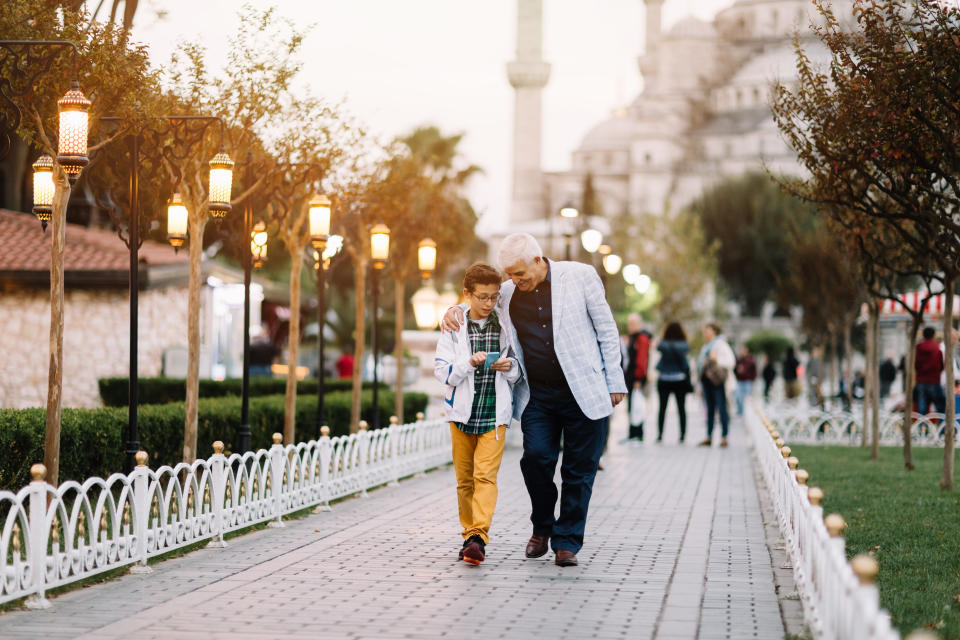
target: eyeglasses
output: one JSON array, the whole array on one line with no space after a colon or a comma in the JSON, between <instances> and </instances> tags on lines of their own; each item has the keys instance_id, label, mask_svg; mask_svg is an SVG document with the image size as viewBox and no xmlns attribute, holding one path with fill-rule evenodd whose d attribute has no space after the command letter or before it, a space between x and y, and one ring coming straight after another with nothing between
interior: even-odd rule
<instances>
[{"instance_id":1,"label":"eyeglasses","mask_svg":"<svg viewBox=\"0 0 960 640\"><path fill-rule=\"evenodd\" d=\"M475 293L469 294L474 297L478 302L485 303L496 303L499 297L499 293L493 294L489 296L473 294Z\"/></svg>"}]
</instances>

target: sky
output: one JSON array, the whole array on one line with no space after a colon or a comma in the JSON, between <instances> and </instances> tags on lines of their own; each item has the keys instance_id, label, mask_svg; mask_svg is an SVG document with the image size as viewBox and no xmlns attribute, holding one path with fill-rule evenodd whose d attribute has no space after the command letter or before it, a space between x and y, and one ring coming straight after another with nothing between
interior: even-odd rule
<instances>
[{"instance_id":1,"label":"sky","mask_svg":"<svg viewBox=\"0 0 960 640\"><path fill-rule=\"evenodd\" d=\"M516 0L249 0L256 7L276 6L279 12L303 25L315 25L303 45L304 67L301 80L315 94L335 101L344 100L346 109L374 133L387 139L408 133L419 125L436 124L445 134L465 133L461 148L466 161L481 166L485 172L471 183L468 195L481 216L480 233L504 226L509 205L513 124L513 91L507 80L505 66L513 58L516 44ZM542 165L545 170L568 169L572 152L589 129L635 97L642 86L636 59L643 49L643 0L544 0L544 59L552 65L551 77L543 95L543 136ZM237 0L141 0L134 26L134 39L149 46L154 64L163 65L180 41L201 41L208 49L212 69L222 67L223 53L236 22ZM662 11L665 29L689 14L708 20L733 0L666 0Z\"/></svg>"}]
</instances>

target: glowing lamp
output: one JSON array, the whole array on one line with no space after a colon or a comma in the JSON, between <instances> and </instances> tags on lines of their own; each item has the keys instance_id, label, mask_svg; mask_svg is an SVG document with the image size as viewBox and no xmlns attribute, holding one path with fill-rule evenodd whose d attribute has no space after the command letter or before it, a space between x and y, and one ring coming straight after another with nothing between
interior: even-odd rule
<instances>
[{"instance_id":1,"label":"glowing lamp","mask_svg":"<svg viewBox=\"0 0 960 640\"><path fill-rule=\"evenodd\" d=\"M622 274L625 281L629 284L635 284L641 274L641 270L639 266L635 264L628 264L622 267Z\"/></svg>"},{"instance_id":2,"label":"glowing lamp","mask_svg":"<svg viewBox=\"0 0 960 640\"><path fill-rule=\"evenodd\" d=\"M587 229L581 233L581 242L584 249L589 253L595 253L599 248L601 246L603 237L601 232L595 229Z\"/></svg>"},{"instance_id":3,"label":"glowing lamp","mask_svg":"<svg viewBox=\"0 0 960 640\"><path fill-rule=\"evenodd\" d=\"M188 213L187 209L183 204L179 193L175 193L168 204L167 213L167 238L169 243L177 250L182 247L187 236L188 222Z\"/></svg>"},{"instance_id":4,"label":"glowing lamp","mask_svg":"<svg viewBox=\"0 0 960 640\"><path fill-rule=\"evenodd\" d=\"M640 295L645 294L649 290L651 283L651 278L645 274L640 274L634 284L636 290Z\"/></svg>"},{"instance_id":5,"label":"glowing lamp","mask_svg":"<svg viewBox=\"0 0 960 640\"><path fill-rule=\"evenodd\" d=\"M601 244L597 251L601 255L606 256L612 254L612 248L607 244Z\"/></svg>"},{"instance_id":6,"label":"glowing lamp","mask_svg":"<svg viewBox=\"0 0 960 640\"><path fill-rule=\"evenodd\" d=\"M603 257L603 266L606 272L610 275L614 275L620 271L622 264L622 258L616 254L610 254Z\"/></svg>"},{"instance_id":7,"label":"glowing lamp","mask_svg":"<svg viewBox=\"0 0 960 640\"><path fill-rule=\"evenodd\" d=\"M209 185L208 199L210 212L215 219L222 219L231 209L232 180L234 163L224 151L221 151L210 160Z\"/></svg>"},{"instance_id":8,"label":"glowing lamp","mask_svg":"<svg viewBox=\"0 0 960 640\"><path fill-rule=\"evenodd\" d=\"M437 245L432 239L427 238L420 241L418 248L418 265L423 279L429 279L436 267L437 253Z\"/></svg>"},{"instance_id":9,"label":"glowing lamp","mask_svg":"<svg viewBox=\"0 0 960 640\"><path fill-rule=\"evenodd\" d=\"M575 207L567 206L560 209L560 216L566 218L575 218L579 216L579 211Z\"/></svg>"},{"instance_id":10,"label":"glowing lamp","mask_svg":"<svg viewBox=\"0 0 960 640\"><path fill-rule=\"evenodd\" d=\"M89 108L92 102L80 91L78 83L75 79L66 94L58 101L59 113L59 129L57 162L64 170L72 185L89 161L87 153L89 120Z\"/></svg>"},{"instance_id":11,"label":"glowing lamp","mask_svg":"<svg viewBox=\"0 0 960 640\"><path fill-rule=\"evenodd\" d=\"M33 165L33 206L32 211L41 223L44 232L52 214L52 205L55 188L53 177L53 159L48 155L41 155Z\"/></svg>"},{"instance_id":12,"label":"glowing lamp","mask_svg":"<svg viewBox=\"0 0 960 640\"><path fill-rule=\"evenodd\" d=\"M265 224L259 221L254 227L251 234L251 251L253 259L253 265L256 269L262 266L267 257L267 250L268 236Z\"/></svg>"},{"instance_id":13,"label":"glowing lamp","mask_svg":"<svg viewBox=\"0 0 960 640\"><path fill-rule=\"evenodd\" d=\"M424 330L428 330L435 329L440 319L437 314L438 308L439 293L432 286L424 286L414 293L411 299L416 322L419 329Z\"/></svg>"},{"instance_id":14,"label":"glowing lamp","mask_svg":"<svg viewBox=\"0 0 960 640\"><path fill-rule=\"evenodd\" d=\"M374 226L370 232L370 237L371 257L373 260L373 265L375 269L383 269L386 265L389 255L390 241L390 229L385 225L381 223Z\"/></svg>"},{"instance_id":15,"label":"glowing lamp","mask_svg":"<svg viewBox=\"0 0 960 640\"><path fill-rule=\"evenodd\" d=\"M322 251L330 235L331 217L331 204L329 198L325 195L320 194L312 199L309 206L309 229L311 242L314 248Z\"/></svg>"}]
</instances>

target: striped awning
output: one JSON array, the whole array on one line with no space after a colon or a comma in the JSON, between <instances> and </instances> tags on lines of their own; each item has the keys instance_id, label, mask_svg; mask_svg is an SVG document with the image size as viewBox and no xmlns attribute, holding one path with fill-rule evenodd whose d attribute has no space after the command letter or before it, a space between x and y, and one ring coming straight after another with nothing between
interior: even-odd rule
<instances>
[{"instance_id":1,"label":"striped awning","mask_svg":"<svg viewBox=\"0 0 960 640\"><path fill-rule=\"evenodd\" d=\"M945 309L945 294L940 294L932 297L927 301L924 311L926 317L941 317ZM880 316L907 316L908 314L901 303L890 299L885 299L881 301ZM920 311L922 300L930 294L925 291L903 293L897 297L910 308L915 311ZM955 295L953 301L953 313L955 317L960 312L960 295Z\"/></svg>"}]
</instances>

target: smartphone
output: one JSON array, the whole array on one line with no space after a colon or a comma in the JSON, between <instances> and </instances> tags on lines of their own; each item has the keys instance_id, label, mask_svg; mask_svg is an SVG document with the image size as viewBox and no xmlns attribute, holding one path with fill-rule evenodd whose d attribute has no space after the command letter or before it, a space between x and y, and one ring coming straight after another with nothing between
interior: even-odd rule
<instances>
[{"instance_id":1,"label":"smartphone","mask_svg":"<svg viewBox=\"0 0 960 640\"><path fill-rule=\"evenodd\" d=\"M484 369L489 368L492 364L498 360L500 356L500 352L496 351L492 352L487 352L486 359L484 363Z\"/></svg>"}]
</instances>

